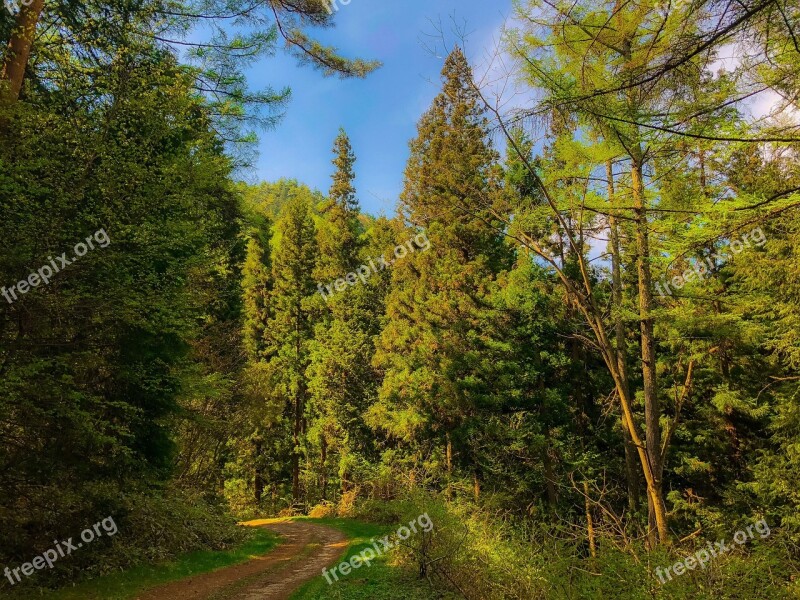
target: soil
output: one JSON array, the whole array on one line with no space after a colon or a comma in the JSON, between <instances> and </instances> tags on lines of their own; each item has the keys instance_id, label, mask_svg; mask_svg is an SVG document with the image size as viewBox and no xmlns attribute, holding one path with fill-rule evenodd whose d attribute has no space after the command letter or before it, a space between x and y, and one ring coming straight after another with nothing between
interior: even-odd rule
<instances>
[{"instance_id":1,"label":"soil","mask_svg":"<svg viewBox=\"0 0 800 600\"><path fill-rule=\"evenodd\" d=\"M247 526L264 527L280 535L284 540L277 548L267 554L244 563L157 587L137 596L137 600L286 600L307 581L322 576L322 570L335 564L347 549L347 538L341 531L325 526L302 522L294 522L284 519L268 519L246 522Z\"/></svg>"}]
</instances>

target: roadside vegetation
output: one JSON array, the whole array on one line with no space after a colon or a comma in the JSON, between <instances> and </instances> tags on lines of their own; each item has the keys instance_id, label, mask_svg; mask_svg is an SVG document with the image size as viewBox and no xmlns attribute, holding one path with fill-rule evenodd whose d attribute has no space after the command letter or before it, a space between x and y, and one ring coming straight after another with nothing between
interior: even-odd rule
<instances>
[{"instance_id":1,"label":"roadside vegetation","mask_svg":"<svg viewBox=\"0 0 800 600\"><path fill-rule=\"evenodd\" d=\"M9 597L15 599L26 600L34 596L43 600L130 600L140 593L157 586L242 563L268 553L279 544L279 536L261 528L254 528L240 532L241 541L227 550L202 550L181 554L172 560L142 565L118 572L99 576L73 586L68 586L58 590L33 592L29 589Z\"/></svg>"},{"instance_id":2,"label":"roadside vegetation","mask_svg":"<svg viewBox=\"0 0 800 600\"><path fill-rule=\"evenodd\" d=\"M348 554L425 513L435 526L332 585L315 579L297 598L455 597L478 600L718 598L780 600L800 597L800 91L800 4L795 0L518 0L485 65L464 42L444 40L439 88L411 138L395 213L376 217L362 210L357 149L346 128L329 132L331 186L323 191L292 179L247 184L255 126L277 127L290 97L289 81L250 91L246 75L280 48L325 76L365 78L381 66L375 60L346 57L313 36L334 26L338 14L323 0L29 0L0 11L0 565L29 571L23 581L0 575L0 596L72 598L128 598L135 589L244 561L277 543L265 532L245 534L237 520L278 516L319 518L353 536ZM108 517L119 527L47 568L33 558ZM769 530L698 566L686 558L761 523ZM656 574L669 566L675 576L663 583Z\"/></svg>"}]
</instances>

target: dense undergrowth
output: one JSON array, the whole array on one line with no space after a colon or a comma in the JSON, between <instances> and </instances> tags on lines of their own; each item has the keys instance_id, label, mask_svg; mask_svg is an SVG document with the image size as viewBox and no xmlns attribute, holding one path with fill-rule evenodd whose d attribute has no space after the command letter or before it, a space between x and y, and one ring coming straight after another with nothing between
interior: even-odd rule
<instances>
[{"instance_id":1,"label":"dense undergrowth","mask_svg":"<svg viewBox=\"0 0 800 600\"><path fill-rule=\"evenodd\" d=\"M53 569L38 570L12 587L6 581L3 590L13 590L23 598L69 583L73 585L107 575L149 565L161 564L197 552L228 552L252 540L252 532L236 525L236 521L223 507L210 505L199 497L173 492L164 492L160 494L146 494L132 493L121 498L108 510L118 529L113 536L104 535L55 561ZM43 546L31 548L25 561L29 561L56 545L43 537ZM56 541L73 538L77 544L81 531L67 530L53 523L53 530L64 533ZM22 563L5 562L10 568L18 567ZM179 569L174 575L190 574ZM90 528L95 521L87 521L86 527ZM201 560L194 568L200 568Z\"/></svg>"},{"instance_id":2,"label":"dense undergrowth","mask_svg":"<svg viewBox=\"0 0 800 600\"><path fill-rule=\"evenodd\" d=\"M408 499L388 502L366 501L358 504L351 513L356 519L376 521L397 526L426 512L435 525L432 534L412 536L389 560L405 573L406 581L419 581L422 572L436 594L451 594L471 600L518 599L528 600L613 599L630 600L661 599L701 599L774 600L800 597L800 585L794 580L800 566L796 549L782 531L773 529L764 540L759 536L742 546L733 544L731 538L736 530L713 532L670 547L648 551L642 542L601 535L596 541L596 557L590 555L584 532L554 523L525 521L491 515L466 503L450 502L427 495L416 495ZM656 569L671 566L713 542L726 541L737 548L708 561L704 569L697 568L662 584L656 575Z\"/></svg>"}]
</instances>

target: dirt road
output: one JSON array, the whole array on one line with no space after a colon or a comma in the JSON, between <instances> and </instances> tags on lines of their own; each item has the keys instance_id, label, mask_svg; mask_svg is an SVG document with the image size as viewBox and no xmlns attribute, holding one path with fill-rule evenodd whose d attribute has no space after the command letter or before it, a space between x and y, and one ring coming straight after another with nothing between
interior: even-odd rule
<instances>
[{"instance_id":1,"label":"dirt road","mask_svg":"<svg viewBox=\"0 0 800 600\"><path fill-rule=\"evenodd\" d=\"M285 538L282 544L268 554L245 563L158 587L138 596L136 600L284 600L306 582L321 575L322 569L334 565L347 547L346 535L332 528L305 522L293 522L283 519L268 519L248 522L244 525L265 527Z\"/></svg>"}]
</instances>

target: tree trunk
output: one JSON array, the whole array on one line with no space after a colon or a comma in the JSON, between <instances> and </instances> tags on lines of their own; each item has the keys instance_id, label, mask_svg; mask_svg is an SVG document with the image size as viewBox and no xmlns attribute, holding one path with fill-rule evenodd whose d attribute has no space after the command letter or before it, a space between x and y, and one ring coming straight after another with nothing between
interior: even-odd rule
<instances>
[{"instance_id":1,"label":"tree trunk","mask_svg":"<svg viewBox=\"0 0 800 600\"><path fill-rule=\"evenodd\" d=\"M448 477L452 476L452 452L453 454L452 442L449 431L446 434L446 465L447 473Z\"/></svg>"},{"instance_id":2,"label":"tree trunk","mask_svg":"<svg viewBox=\"0 0 800 600\"><path fill-rule=\"evenodd\" d=\"M295 393L294 406L293 446L292 455L292 489L293 505L297 505L300 500L300 475L299 471L300 457L300 441L305 429L304 416L304 407L305 409L304 396L305 390L304 385L300 383ZM301 360L302 355L301 350L302 331L300 323L303 314L302 307L299 302L295 307L295 318L294 322L295 332L295 366L302 365Z\"/></svg>"},{"instance_id":3,"label":"tree trunk","mask_svg":"<svg viewBox=\"0 0 800 600\"><path fill-rule=\"evenodd\" d=\"M292 466L292 492L293 504L298 504L300 497L300 476L299 472L300 454L300 438L302 430L302 404L299 392L295 398L295 409L293 435Z\"/></svg>"},{"instance_id":4,"label":"tree trunk","mask_svg":"<svg viewBox=\"0 0 800 600\"><path fill-rule=\"evenodd\" d=\"M596 559L596 546L595 533L592 514L591 511L591 505L589 495L588 481L584 480L583 485L585 501L585 510L587 525L587 534L591 557Z\"/></svg>"},{"instance_id":5,"label":"tree trunk","mask_svg":"<svg viewBox=\"0 0 800 600\"><path fill-rule=\"evenodd\" d=\"M453 479L452 474L453 466L452 462L453 458L453 450L452 439L448 430L445 434L446 441L445 454L446 463L445 464L446 471L445 476L445 495L448 500L452 499L454 491L453 488Z\"/></svg>"},{"instance_id":6,"label":"tree trunk","mask_svg":"<svg viewBox=\"0 0 800 600\"><path fill-rule=\"evenodd\" d=\"M615 313L615 341L618 367L623 385L628 393L630 389L627 361L627 342L624 322L622 318L623 302L621 267L622 258L618 224L615 212L617 210L612 160L606 162L606 170L608 185L608 196L611 210L609 220L611 248L612 278L612 299ZM633 513L638 509L640 502L640 489L641 483L636 462L636 451L629 432L622 422L621 426L623 434L628 501L629 508Z\"/></svg>"},{"instance_id":7,"label":"tree trunk","mask_svg":"<svg viewBox=\"0 0 800 600\"><path fill-rule=\"evenodd\" d=\"M260 440L256 440L254 443L255 467L254 482L254 495L256 503L260 503L263 495L264 484L263 475L263 470L261 464L262 444Z\"/></svg>"},{"instance_id":8,"label":"tree trunk","mask_svg":"<svg viewBox=\"0 0 800 600\"><path fill-rule=\"evenodd\" d=\"M666 509L663 499L661 486L655 479L649 454L642 439L637 426L633 418L631 398L622 384L616 364L609 359L613 357L607 357L607 365L615 381L616 387L621 399L625 426L628 431L639 458L646 484L649 506L653 506L653 511L655 519L655 527L658 533L658 538L662 544L668 545L670 541L666 518ZM602 348L608 348L605 344Z\"/></svg>"},{"instance_id":9,"label":"tree trunk","mask_svg":"<svg viewBox=\"0 0 800 600\"><path fill-rule=\"evenodd\" d=\"M548 427L546 434L547 446L543 452L542 456L545 480L545 487L547 495L549 507L552 515L557 509L558 497L555 482L555 471L552 457L550 453L551 442L550 431Z\"/></svg>"},{"instance_id":10,"label":"tree trunk","mask_svg":"<svg viewBox=\"0 0 800 600\"><path fill-rule=\"evenodd\" d=\"M0 75L0 79L8 85L1 93L5 104L13 104L19 97L23 85L24 77L37 27L44 5L44 0L33 0L28 6L22 5L9 41Z\"/></svg>"},{"instance_id":11,"label":"tree trunk","mask_svg":"<svg viewBox=\"0 0 800 600\"><path fill-rule=\"evenodd\" d=\"M663 496L662 476L663 468L660 423L660 410L657 388L653 309L652 282L646 202L643 175L644 153L639 141L625 145L631 161L631 179L635 220L639 306L641 357L645 411L645 447L641 449L641 442L634 433L632 415L628 414L629 430L643 464L648 496L649 542L652 548L660 541L665 544L669 543L665 504ZM639 65L634 65L631 33L622 33L621 54L625 61L623 68L632 79ZM630 115L637 115L640 107L632 86L624 92ZM634 139L639 139L638 126L634 126ZM622 25L622 10L616 15Z\"/></svg>"},{"instance_id":12,"label":"tree trunk","mask_svg":"<svg viewBox=\"0 0 800 600\"><path fill-rule=\"evenodd\" d=\"M321 490L321 498L323 502L327 500L327 486L328 482L327 477L327 441L325 436L323 434L321 441L321 480L320 484Z\"/></svg>"},{"instance_id":13,"label":"tree trunk","mask_svg":"<svg viewBox=\"0 0 800 600\"><path fill-rule=\"evenodd\" d=\"M663 498L662 481L663 468L661 454L660 408L657 389L655 339L654 335L652 277L650 261L649 237L641 156L632 156L631 170L633 193L633 201L636 225L637 267L639 294L639 308L643 389L645 408L646 452L653 480L648 483L649 490L648 497L649 532L648 537L652 547L657 543L656 530L659 538L663 540L667 538L666 510Z\"/></svg>"}]
</instances>

